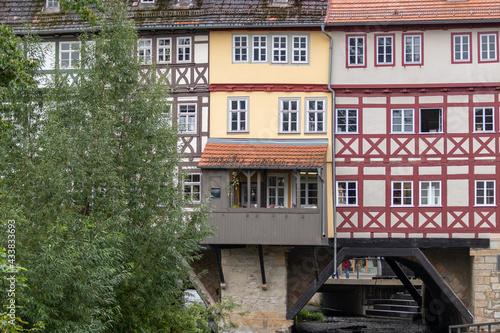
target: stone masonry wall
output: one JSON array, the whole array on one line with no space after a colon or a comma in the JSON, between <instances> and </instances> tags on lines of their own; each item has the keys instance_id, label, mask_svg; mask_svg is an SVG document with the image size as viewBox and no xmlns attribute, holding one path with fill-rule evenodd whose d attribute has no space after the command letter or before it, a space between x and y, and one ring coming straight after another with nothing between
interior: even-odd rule
<instances>
[{"instance_id":1,"label":"stone masonry wall","mask_svg":"<svg viewBox=\"0 0 500 333\"><path fill-rule=\"evenodd\" d=\"M247 246L246 248L232 249L221 249L221 259L226 285L221 291L222 298L232 297L236 304L241 304L241 307L235 309L235 313L231 315L231 320L240 327L231 332L244 333L242 332L263 333L289 332L294 321L286 320L287 303L287 253L290 248L263 246L263 253L266 278L266 288L263 289L258 248L254 246ZM247 315L239 315L239 313L248 311Z\"/></svg>"},{"instance_id":2,"label":"stone masonry wall","mask_svg":"<svg viewBox=\"0 0 500 333\"><path fill-rule=\"evenodd\" d=\"M441 276L448 284L457 296L469 310L471 309L472 301L472 264L469 249L465 248L448 248L444 249L440 248L433 248L431 249L422 249L422 251Z\"/></svg>"},{"instance_id":3,"label":"stone masonry wall","mask_svg":"<svg viewBox=\"0 0 500 333\"><path fill-rule=\"evenodd\" d=\"M500 255L500 235L492 235L489 249L471 249L471 256L473 256L473 284L474 314L476 323L495 322L500 321L500 271L497 271L497 256Z\"/></svg>"}]
</instances>

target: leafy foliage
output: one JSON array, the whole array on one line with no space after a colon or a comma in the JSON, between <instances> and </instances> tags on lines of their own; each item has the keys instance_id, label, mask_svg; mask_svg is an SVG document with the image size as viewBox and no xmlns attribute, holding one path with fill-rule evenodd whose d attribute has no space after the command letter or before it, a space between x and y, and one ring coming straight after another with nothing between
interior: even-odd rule
<instances>
[{"instance_id":1,"label":"leafy foliage","mask_svg":"<svg viewBox=\"0 0 500 333\"><path fill-rule=\"evenodd\" d=\"M38 64L35 59L29 59L26 55L26 51L22 46L22 42L20 38L15 35L11 28L4 25L0 25L0 103L6 102L23 89L36 86L36 81L34 77Z\"/></svg>"},{"instance_id":2,"label":"leafy foliage","mask_svg":"<svg viewBox=\"0 0 500 333\"><path fill-rule=\"evenodd\" d=\"M0 248L0 300L2 308L0 310L0 332L33 332L42 330L44 327L43 323L38 323L30 329L24 329L23 325L28 324L15 314L15 302L19 300L16 294L27 287L25 281L27 280L21 275L23 271L27 271L23 267L17 266L7 260L7 252L5 248Z\"/></svg>"},{"instance_id":3,"label":"leafy foliage","mask_svg":"<svg viewBox=\"0 0 500 333\"><path fill-rule=\"evenodd\" d=\"M297 322L312 321L319 321L321 322L325 320L325 315L321 312L315 312L313 313L306 309L302 309L297 316Z\"/></svg>"},{"instance_id":4,"label":"leafy foliage","mask_svg":"<svg viewBox=\"0 0 500 333\"><path fill-rule=\"evenodd\" d=\"M217 312L228 308L226 302L217 309L189 307L184 305L182 288L188 278L189 263L196 259L200 242L213 233L206 221L208 212L205 205L188 212L184 209L190 202L183 196L182 173L178 168L180 156L177 150L177 131L171 120L167 87L157 81L154 68L145 73L135 56L137 35L121 1L106 1L109 20L104 23L98 36L82 36L80 68L66 71L57 70L43 90L12 97L12 103L19 106L9 123L11 129L1 133L0 142L0 220L17 219L17 258L26 267L27 289L21 294L23 306L19 311L22 318L30 323L43 322L48 332L206 332L210 329L204 323ZM6 240L0 232L0 242Z\"/></svg>"}]
</instances>

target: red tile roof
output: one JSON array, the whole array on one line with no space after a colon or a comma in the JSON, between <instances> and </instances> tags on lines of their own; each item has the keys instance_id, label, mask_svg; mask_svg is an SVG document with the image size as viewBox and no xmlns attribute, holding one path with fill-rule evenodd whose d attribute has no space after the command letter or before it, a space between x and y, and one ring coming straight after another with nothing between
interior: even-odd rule
<instances>
[{"instance_id":1,"label":"red tile roof","mask_svg":"<svg viewBox=\"0 0 500 333\"><path fill-rule=\"evenodd\" d=\"M449 1L445 0L422 0L418 1L410 0L330 0L330 10L327 19L327 23L378 23L401 22L417 22L430 23L434 21L477 21L498 20L500 17L500 2L496 0L453 0Z\"/></svg>"},{"instance_id":2,"label":"red tile roof","mask_svg":"<svg viewBox=\"0 0 500 333\"><path fill-rule=\"evenodd\" d=\"M327 145L291 145L269 144L255 144L215 143L208 142L204 150L198 166L204 168L216 167L233 168L313 168L322 167L327 149Z\"/></svg>"}]
</instances>

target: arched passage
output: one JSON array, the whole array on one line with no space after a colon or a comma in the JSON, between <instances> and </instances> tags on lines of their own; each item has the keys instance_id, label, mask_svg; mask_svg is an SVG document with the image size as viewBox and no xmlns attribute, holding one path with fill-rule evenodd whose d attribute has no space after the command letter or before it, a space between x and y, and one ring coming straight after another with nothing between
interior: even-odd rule
<instances>
[{"instance_id":1,"label":"arched passage","mask_svg":"<svg viewBox=\"0 0 500 333\"><path fill-rule=\"evenodd\" d=\"M446 282L426 256L419 248L359 248L343 247L337 255L337 263L332 259L328 265L323 269L316 280L311 283L307 289L288 310L287 315L287 319L293 319L332 274L337 266L341 264L345 259L356 257L367 256L384 257L390 263L397 263L405 266L414 271L417 276L420 277L426 286L426 292L420 300L415 293L413 295L417 302L422 305L422 310L426 324L432 327L447 327L447 325L461 323L472 323L474 319L473 315ZM399 272L398 277L404 285L408 285L408 278Z\"/></svg>"}]
</instances>

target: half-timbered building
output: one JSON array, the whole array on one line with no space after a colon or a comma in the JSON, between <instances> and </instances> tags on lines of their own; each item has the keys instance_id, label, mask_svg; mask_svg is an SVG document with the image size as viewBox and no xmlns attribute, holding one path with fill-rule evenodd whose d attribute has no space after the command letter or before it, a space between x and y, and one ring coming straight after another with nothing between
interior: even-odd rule
<instances>
[{"instance_id":1,"label":"half-timbered building","mask_svg":"<svg viewBox=\"0 0 500 333\"><path fill-rule=\"evenodd\" d=\"M203 147L208 138L209 112L208 30L200 25L200 17L207 18L206 14L192 17L193 13L206 13L213 4L206 5L201 11L201 5L194 1L153 1L140 0L128 2L130 17L135 21L139 36L137 48L137 56L142 63L142 70L146 73L154 68L159 79L167 83L169 90L164 92L172 112L172 119L179 127L179 147L183 153L181 165L188 173L184 191L196 202L200 201L201 174L197 166ZM70 72L79 65L80 53L80 43L79 36L84 32L98 31L99 27L91 26L74 13L62 13L58 2L49 0L29 1L5 1L2 5L0 22L9 26L18 34L36 33L42 38L45 60L41 67L42 73L48 76L57 68Z\"/></svg>"},{"instance_id":2,"label":"half-timbered building","mask_svg":"<svg viewBox=\"0 0 500 333\"><path fill-rule=\"evenodd\" d=\"M353 244L353 240L366 244L395 244L402 246L428 247L447 255L445 248L454 247L467 249L459 259L464 266L472 292L457 292L479 322L483 319L493 320L492 305L480 302L486 296L483 278L475 273L485 259L481 255L469 257L476 250L468 241L490 242L498 237L498 176L500 100L499 96L500 72L498 45L500 11L497 2L476 0L460 1L431 0L425 1L344 1L331 1L327 22L334 44L331 86L335 92L334 127L337 236L340 244ZM496 257L490 257L491 272L496 272Z\"/></svg>"},{"instance_id":3,"label":"half-timbered building","mask_svg":"<svg viewBox=\"0 0 500 333\"><path fill-rule=\"evenodd\" d=\"M179 146L185 154L180 166L190 171L184 190L195 202L207 199L214 208L210 221L216 228L215 235L204 241L203 259L192 264L195 273L204 272L198 285L212 301L230 295L250 314L232 317L240 326L260 332L290 332L294 317L346 257L385 257L419 303L429 322L438 327L448 323L491 321L499 316L498 257L499 242L497 177L500 146L499 5L490 0L359 1L345 0L241 0L235 1L127 0L139 34L137 50L144 73L154 69L170 88L166 95L179 131ZM78 64L79 34L95 29L72 13L62 14L56 0L4 0L0 6L0 23L13 27L20 36L32 31L40 35L49 53L41 69L47 76L57 67L70 71ZM426 287L424 298L415 291L395 262L403 263L423 279Z\"/></svg>"}]
</instances>

